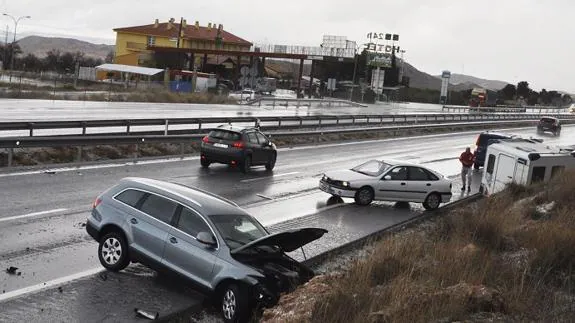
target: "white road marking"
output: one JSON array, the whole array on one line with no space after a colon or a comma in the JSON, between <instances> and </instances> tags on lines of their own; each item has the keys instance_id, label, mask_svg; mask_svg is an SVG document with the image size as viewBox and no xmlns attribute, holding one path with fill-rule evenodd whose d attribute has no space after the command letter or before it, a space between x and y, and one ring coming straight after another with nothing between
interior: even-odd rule
<instances>
[{"instance_id":1,"label":"white road marking","mask_svg":"<svg viewBox=\"0 0 575 323\"><path fill-rule=\"evenodd\" d=\"M298 174L301 172L288 172L290 173L285 173L271 176L261 177L249 179L245 179L240 181L241 182L251 182L268 179L272 179L280 177L288 176L291 175Z\"/></svg>"},{"instance_id":2,"label":"white road marking","mask_svg":"<svg viewBox=\"0 0 575 323\"><path fill-rule=\"evenodd\" d=\"M94 275L104 270L103 268L99 267L77 273L67 276L59 278L43 283L8 292L0 295L0 302L13 298L27 294L39 291L52 287L65 284L66 283L83 278Z\"/></svg>"},{"instance_id":3,"label":"white road marking","mask_svg":"<svg viewBox=\"0 0 575 323\"><path fill-rule=\"evenodd\" d=\"M15 216L10 217L0 218L0 222L4 222L16 220L43 215L67 211L69 209L63 208L59 208L61 209L56 209L45 211L31 213L23 215Z\"/></svg>"}]
</instances>

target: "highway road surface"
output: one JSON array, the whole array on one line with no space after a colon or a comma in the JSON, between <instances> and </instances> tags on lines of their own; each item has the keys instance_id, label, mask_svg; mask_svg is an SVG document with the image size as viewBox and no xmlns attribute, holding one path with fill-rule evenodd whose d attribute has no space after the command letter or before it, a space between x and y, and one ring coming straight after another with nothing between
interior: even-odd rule
<instances>
[{"instance_id":1,"label":"highway road surface","mask_svg":"<svg viewBox=\"0 0 575 323\"><path fill-rule=\"evenodd\" d=\"M134 307L157 311L162 315L196 305L201 309L203 298L188 287L168 277L160 276L138 265L131 265L126 271L116 274L103 272L97 258L97 244L89 238L83 226L93 201L97 195L123 177L132 176L147 177L201 187L235 201L273 231L296 227L311 226L328 228L329 233L305 248L308 257L415 216L423 208L415 203L406 208L392 203L375 203L369 207L355 206L350 199L338 204L327 203L329 196L316 188L323 171L351 167L370 159L387 157L422 163L454 179L454 199L462 198L457 184L460 167L457 158L466 147L474 145L477 133L463 133L302 147L281 150L273 174L257 168L247 175L227 166L213 165L207 170L200 168L198 157L189 157L183 160L158 160L135 164L121 163L75 168L41 169L0 174L0 268L18 267L19 276L0 271L0 322L126 322L134 320ZM565 126L561 138L542 136L547 143L574 144L575 127ZM535 135L535 128L509 131L526 136ZM475 173L473 193L477 191L480 173ZM294 252L294 258L303 259L302 253Z\"/></svg>"}]
</instances>

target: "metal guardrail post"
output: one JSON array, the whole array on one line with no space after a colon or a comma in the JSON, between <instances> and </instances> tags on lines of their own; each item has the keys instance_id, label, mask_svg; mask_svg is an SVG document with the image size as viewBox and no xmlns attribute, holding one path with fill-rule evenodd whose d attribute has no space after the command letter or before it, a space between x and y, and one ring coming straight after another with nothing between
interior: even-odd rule
<instances>
[{"instance_id":1,"label":"metal guardrail post","mask_svg":"<svg viewBox=\"0 0 575 323\"><path fill-rule=\"evenodd\" d=\"M82 154L83 148L81 145L77 147L77 151L76 162L81 162L82 160Z\"/></svg>"},{"instance_id":2,"label":"metal guardrail post","mask_svg":"<svg viewBox=\"0 0 575 323\"><path fill-rule=\"evenodd\" d=\"M33 135L34 127L34 123L30 123L28 124L29 128L29 136L32 137Z\"/></svg>"},{"instance_id":3,"label":"metal guardrail post","mask_svg":"<svg viewBox=\"0 0 575 323\"><path fill-rule=\"evenodd\" d=\"M136 163L138 158L138 156L139 146L137 142L135 145L134 143L134 149L133 162Z\"/></svg>"},{"instance_id":4,"label":"metal guardrail post","mask_svg":"<svg viewBox=\"0 0 575 323\"><path fill-rule=\"evenodd\" d=\"M9 148L8 150L8 154L7 158L8 158L7 162L7 166L10 167L12 166L13 160L14 149L13 148Z\"/></svg>"},{"instance_id":5,"label":"metal guardrail post","mask_svg":"<svg viewBox=\"0 0 575 323\"><path fill-rule=\"evenodd\" d=\"M198 130L201 130L202 128L202 120L200 119L198 119Z\"/></svg>"},{"instance_id":6,"label":"metal guardrail post","mask_svg":"<svg viewBox=\"0 0 575 323\"><path fill-rule=\"evenodd\" d=\"M87 129L86 122L82 122L82 135L86 135L87 131Z\"/></svg>"},{"instance_id":7,"label":"metal guardrail post","mask_svg":"<svg viewBox=\"0 0 575 323\"><path fill-rule=\"evenodd\" d=\"M168 119L165 119L165 126L164 135L168 135L169 121Z\"/></svg>"},{"instance_id":8,"label":"metal guardrail post","mask_svg":"<svg viewBox=\"0 0 575 323\"><path fill-rule=\"evenodd\" d=\"M181 143L180 144L180 151L181 159L183 159L185 155L185 146L183 142Z\"/></svg>"},{"instance_id":9,"label":"metal guardrail post","mask_svg":"<svg viewBox=\"0 0 575 323\"><path fill-rule=\"evenodd\" d=\"M130 132L130 121L126 121L126 132L129 136Z\"/></svg>"}]
</instances>

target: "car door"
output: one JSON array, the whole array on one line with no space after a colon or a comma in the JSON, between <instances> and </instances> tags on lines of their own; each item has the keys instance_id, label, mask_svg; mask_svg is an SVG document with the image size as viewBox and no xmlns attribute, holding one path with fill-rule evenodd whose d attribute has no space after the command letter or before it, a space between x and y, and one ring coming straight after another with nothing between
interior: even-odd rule
<instances>
[{"instance_id":1,"label":"car door","mask_svg":"<svg viewBox=\"0 0 575 323\"><path fill-rule=\"evenodd\" d=\"M260 145L255 131L251 131L246 133L247 140L246 141L249 148L252 152L252 165L261 164L263 159L262 156L261 145Z\"/></svg>"},{"instance_id":2,"label":"car door","mask_svg":"<svg viewBox=\"0 0 575 323\"><path fill-rule=\"evenodd\" d=\"M178 205L177 203L171 200L153 193L147 193L136 207L140 211L134 213L128 220L131 227L134 243L134 249L142 256L159 264L162 259L168 234L171 229L170 223L172 220Z\"/></svg>"},{"instance_id":3,"label":"car door","mask_svg":"<svg viewBox=\"0 0 575 323\"><path fill-rule=\"evenodd\" d=\"M445 190L438 187L437 177L435 181L434 181L426 170L420 167L410 166L408 169L409 191L407 193L412 201L417 202L423 202L429 193L433 191L443 192Z\"/></svg>"},{"instance_id":4,"label":"car door","mask_svg":"<svg viewBox=\"0 0 575 323\"><path fill-rule=\"evenodd\" d=\"M273 153L274 153L273 149L270 144L270 140L262 133L260 132L256 132L256 135L261 148L263 163L266 163L271 158Z\"/></svg>"},{"instance_id":5,"label":"car door","mask_svg":"<svg viewBox=\"0 0 575 323\"><path fill-rule=\"evenodd\" d=\"M163 260L164 265L203 286L209 287L213 274L214 265L218 251L218 247L209 246L199 242L196 238L199 232L207 232L213 235L217 239L210 227L200 214L186 207L182 206L180 208L172 229L169 233Z\"/></svg>"},{"instance_id":6,"label":"car door","mask_svg":"<svg viewBox=\"0 0 575 323\"><path fill-rule=\"evenodd\" d=\"M383 200L394 201L404 201L408 200L406 191L408 190L408 174L407 167L403 166L398 166L391 169L382 176L378 183L378 188L376 194L377 199Z\"/></svg>"}]
</instances>

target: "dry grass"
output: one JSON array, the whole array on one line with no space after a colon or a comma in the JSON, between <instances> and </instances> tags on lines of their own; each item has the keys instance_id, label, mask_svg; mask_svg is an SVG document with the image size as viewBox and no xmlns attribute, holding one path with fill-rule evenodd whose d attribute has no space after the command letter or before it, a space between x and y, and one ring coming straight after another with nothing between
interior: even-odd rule
<instances>
[{"instance_id":1,"label":"dry grass","mask_svg":"<svg viewBox=\"0 0 575 323\"><path fill-rule=\"evenodd\" d=\"M575 321L575 217L575 170L544 185L527 187L511 186L506 191L475 204L467 209L455 211L444 217L435 220L429 225L398 233L378 243L368 258L353 263L344 273L323 280L329 284L328 292L316 298L311 311L291 317L290 322L431 322L464 320L477 321L484 319L499 321ZM549 213L536 208L547 204ZM533 212L545 214L534 219ZM272 316L264 316L269 321L275 322ZM273 313L282 312L276 308Z\"/></svg>"}]
</instances>

